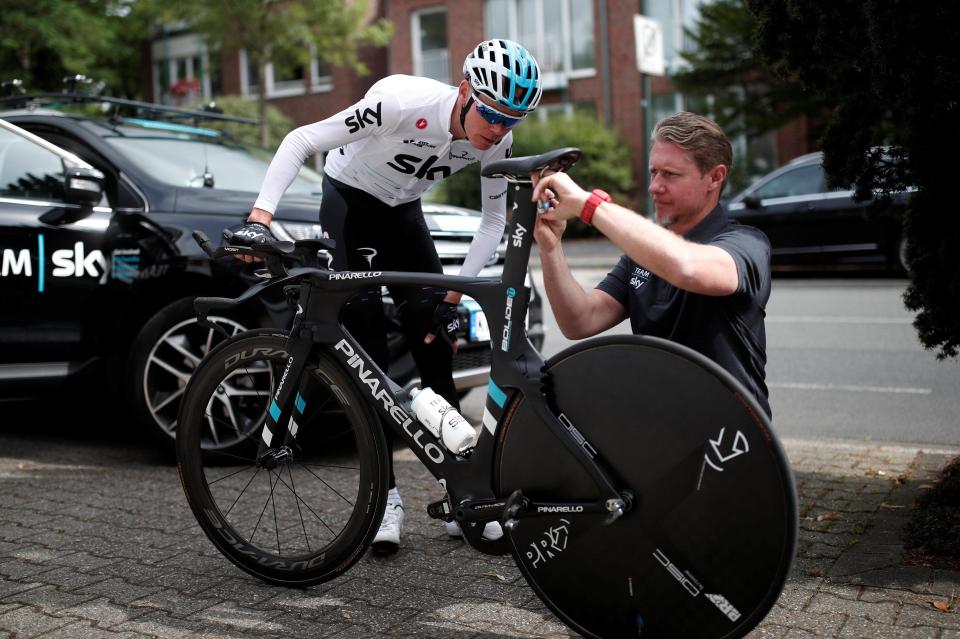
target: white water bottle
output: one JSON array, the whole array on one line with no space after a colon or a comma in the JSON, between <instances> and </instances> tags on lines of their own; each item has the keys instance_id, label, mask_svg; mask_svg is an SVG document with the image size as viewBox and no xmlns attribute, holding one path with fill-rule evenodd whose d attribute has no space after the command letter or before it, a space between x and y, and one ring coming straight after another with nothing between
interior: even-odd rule
<instances>
[{"instance_id":1,"label":"white water bottle","mask_svg":"<svg viewBox=\"0 0 960 639\"><path fill-rule=\"evenodd\" d=\"M411 393L412 402L411 408L418 420L425 425L430 432L441 440L446 448L455 453L460 453L475 445L476 432L466 419L441 396L428 387L421 389L415 388Z\"/></svg>"}]
</instances>

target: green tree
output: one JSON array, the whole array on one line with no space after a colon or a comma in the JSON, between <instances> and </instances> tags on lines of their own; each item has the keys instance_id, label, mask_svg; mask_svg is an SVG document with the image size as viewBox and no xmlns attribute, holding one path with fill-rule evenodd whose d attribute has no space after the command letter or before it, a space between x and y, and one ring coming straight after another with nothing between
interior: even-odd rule
<instances>
[{"instance_id":1,"label":"green tree","mask_svg":"<svg viewBox=\"0 0 960 639\"><path fill-rule=\"evenodd\" d=\"M671 76L675 86L686 95L708 99L712 104L713 116L729 135L757 136L776 129L801 115L821 115L829 105L823 95L807 91L797 80L777 76L764 67L754 52L757 22L743 0L718 0L700 5L700 16L694 28L685 32L692 46L682 53L682 57L690 65Z\"/></svg>"},{"instance_id":2,"label":"green tree","mask_svg":"<svg viewBox=\"0 0 960 639\"><path fill-rule=\"evenodd\" d=\"M154 0L139 0L133 3L126 0L6 0L3 5L0 27L0 79L20 78L30 90L60 90L64 76L80 74L101 82L113 92L130 97L140 95L143 89L142 48L155 7Z\"/></svg>"},{"instance_id":3,"label":"green tree","mask_svg":"<svg viewBox=\"0 0 960 639\"><path fill-rule=\"evenodd\" d=\"M569 172L581 184L606 190L620 203L629 203L634 184L630 149L614 130L604 127L594 116L586 114L576 114L570 118L559 116L540 121L533 116L514 130L513 156L537 155L556 148L571 146L580 148L583 152L583 157ZM469 208L480 208L481 198L479 176L479 165L473 165L439 184L431 199ZM568 233L588 232L592 228L581 225L570 225Z\"/></svg>"},{"instance_id":4,"label":"green tree","mask_svg":"<svg viewBox=\"0 0 960 639\"><path fill-rule=\"evenodd\" d=\"M795 78L778 76L765 67L754 53L758 22L742 0L717 0L699 5L700 16L694 28L685 31L691 46L680 55L690 65L671 76L675 86L686 96L708 106L709 113L731 137L743 135L752 140L778 128L800 116L810 116L814 125L827 113L830 103L823 94L807 91ZM752 158L739 156L735 159L734 176L746 179ZM811 134L813 138L820 133L815 127ZM734 178L733 187L740 186L738 180Z\"/></svg>"},{"instance_id":5,"label":"green tree","mask_svg":"<svg viewBox=\"0 0 960 639\"><path fill-rule=\"evenodd\" d=\"M953 2L894 3L883 0L748 0L758 23L758 50L779 76L799 79L807 91L827 96L836 104L822 139L826 172L833 187L856 182L857 196L863 199L916 186L905 216L905 235L910 282L904 298L908 309L918 312L914 323L923 344L943 358L956 356L960 341L960 217L957 213L955 163L946 159L960 147L960 57L956 54L960 41L960 4Z\"/></svg>"},{"instance_id":6,"label":"green tree","mask_svg":"<svg viewBox=\"0 0 960 639\"><path fill-rule=\"evenodd\" d=\"M329 63L348 67L361 74L369 72L358 56L360 46L383 46L388 43L393 30L389 22L382 20L366 25L367 3L362 1L326 0L271 1L267 0L208 0L203 2L180 2L176 9L189 20L195 32L205 35L212 48L245 49L250 62L257 70L259 117L263 123L261 130L261 146L268 147L270 143L266 121L266 91L265 70L268 63L307 65L313 48L319 58Z\"/></svg>"}]
</instances>

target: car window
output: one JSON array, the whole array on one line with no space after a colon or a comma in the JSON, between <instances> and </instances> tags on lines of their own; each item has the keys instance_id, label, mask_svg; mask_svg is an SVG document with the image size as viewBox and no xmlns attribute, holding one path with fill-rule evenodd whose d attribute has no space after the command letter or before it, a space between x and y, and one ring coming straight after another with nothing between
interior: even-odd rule
<instances>
[{"instance_id":1,"label":"car window","mask_svg":"<svg viewBox=\"0 0 960 639\"><path fill-rule=\"evenodd\" d=\"M241 146L230 146L191 138L128 136L124 137L106 137L107 141L131 162L153 177L171 186L199 188L204 188L204 173L208 172L213 176L214 188L241 191L257 192L262 184L271 156L265 152L261 153ZM322 180L319 174L304 167L287 192L305 194L320 193Z\"/></svg>"},{"instance_id":2,"label":"car window","mask_svg":"<svg viewBox=\"0 0 960 639\"><path fill-rule=\"evenodd\" d=\"M64 202L64 180L63 165L60 157L36 144L5 129L0 129L0 196L60 202Z\"/></svg>"},{"instance_id":3,"label":"car window","mask_svg":"<svg viewBox=\"0 0 960 639\"><path fill-rule=\"evenodd\" d=\"M826 191L822 167L818 164L814 164L795 168L783 173L756 189L753 194L765 199L822 193Z\"/></svg>"}]
</instances>

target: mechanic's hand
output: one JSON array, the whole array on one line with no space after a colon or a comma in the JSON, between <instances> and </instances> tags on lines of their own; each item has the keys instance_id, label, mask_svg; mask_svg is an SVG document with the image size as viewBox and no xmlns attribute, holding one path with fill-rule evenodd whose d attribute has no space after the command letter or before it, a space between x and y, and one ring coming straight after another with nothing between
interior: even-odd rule
<instances>
[{"instance_id":1,"label":"mechanic's hand","mask_svg":"<svg viewBox=\"0 0 960 639\"><path fill-rule=\"evenodd\" d=\"M225 238L228 244L253 247L261 244L276 241L268 226L258 222L247 222L240 228ZM237 255L236 257L246 262L261 262L260 258L247 255Z\"/></svg>"},{"instance_id":2,"label":"mechanic's hand","mask_svg":"<svg viewBox=\"0 0 960 639\"><path fill-rule=\"evenodd\" d=\"M590 194L581 188L565 173L556 173L533 179L535 186L532 198L533 202L543 202L546 208L542 216L549 220L568 220L579 216Z\"/></svg>"},{"instance_id":3,"label":"mechanic's hand","mask_svg":"<svg viewBox=\"0 0 960 639\"><path fill-rule=\"evenodd\" d=\"M456 333L460 326L460 322L457 304L445 301L441 301L437 305L432 315L430 332L424 337L424 344L431 344L438 336L449 344L454 355L458 347Z\"/></svg>"},{"instance_id":4,"label":"mechanic's hand","mask_svg":"<svg viewBox=\"0 0 960 639\"><path fill-rule=\"evenodd\" d=\"M567 225L566 220L552 219L540 215L535 219L534 236L541 253L547 253L553 251L560 245L561 239Z\"/></svg>"}]
</instances>

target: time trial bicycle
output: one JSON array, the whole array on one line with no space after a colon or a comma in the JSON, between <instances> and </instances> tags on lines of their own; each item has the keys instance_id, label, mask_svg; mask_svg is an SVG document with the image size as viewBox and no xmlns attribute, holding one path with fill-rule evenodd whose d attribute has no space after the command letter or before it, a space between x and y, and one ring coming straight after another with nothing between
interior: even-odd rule
<instances>
[{"instance_id":1,"label":"time trial bicycle","mask_svg":"<svg viewBox=\"0 0 960 639\"><path fill-rule=\"evenodd\" d=\"M538 156L508 159L485 166L484 176L505 176L519 191L509 225L505 266L501 278L472 278L434 274L369 271L335 272L320 265L329 239L214 248L206 238L195 234L210 256L251 255L262 258L271 276L236 299L202 298L195 302L201 321L213 310L229 310L271 289L282 291L297 311L290 330L252 330L229 338L208 353L191 378L180 411L177 445L179 472L189 504L205 534L228 559L248 573L269 583L303 587L338 577L361 557L375 535L386 504L388 450L380 423L387 424L446 489L446 496L428 507L430 517L459 522L467 542L482 553L511 555L532 589L565 624L587 637L740 638L759 623L779 597L793 559L797 534L797 501L791 471L766 415L743 385L709 359L674 342L643 336L600 337L582 341L545 361L527 338L523 327L531 289L524 285L537 207L530 200L531 173L570 168L581 154L570 147ZM453 454L412 415L407 392L383 373L341 322L342 309L352 296L372 285L430 286L462 291L481 304L491 331L492 366L480 431L475 447ZM249 442L249 454L210 449L204 441L224 423ZM500 521L506 534L495 542L482 538L485 523Z\"/></svg>"}]
</instances>

